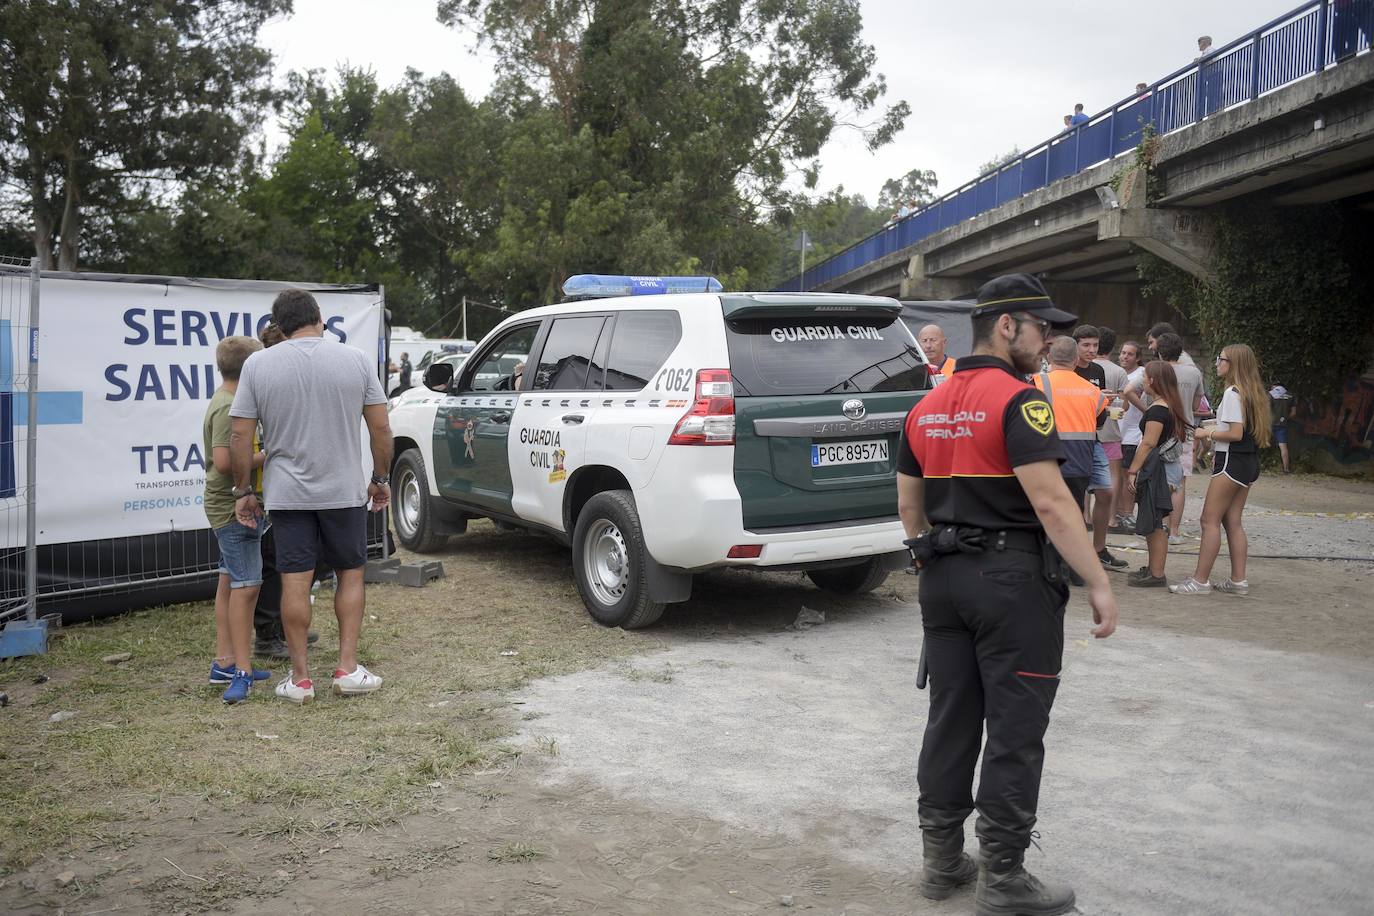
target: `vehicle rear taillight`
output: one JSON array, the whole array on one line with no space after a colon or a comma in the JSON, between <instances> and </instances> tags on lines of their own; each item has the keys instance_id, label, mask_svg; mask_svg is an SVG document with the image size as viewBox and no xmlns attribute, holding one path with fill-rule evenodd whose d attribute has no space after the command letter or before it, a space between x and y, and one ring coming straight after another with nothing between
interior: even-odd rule
<instances>
[{"instance_id":1,"label":"vehicle rear taillight","mask_svg":"<svg viewBox=\"0 0 1374 916\"><path fill-rule=\"evenodd\" d=\"M693 405L678 423L668 441L668 445L733 445L735 441L735 412L732 379L727 369L702 369L697 372L695 386L696 398Z\"/></svg>"}]
</instances>

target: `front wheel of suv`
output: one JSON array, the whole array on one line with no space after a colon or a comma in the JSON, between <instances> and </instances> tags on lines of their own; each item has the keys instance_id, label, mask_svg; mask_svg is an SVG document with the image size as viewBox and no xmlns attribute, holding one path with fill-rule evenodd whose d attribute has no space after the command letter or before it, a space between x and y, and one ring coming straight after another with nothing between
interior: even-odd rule
<instances>
[{"instance_id":1,"label":"front wheel of suv","mask_svg":"<svg viewBox=\"0 0 1374 916\"><path fill-rule=\"evenodd\" d=\"M887 578L890 570L886 568L879 557L873 557L861 564L837 568L814 570L808 571L807 575L816 586L824 590L840 594L862 594L870 592L880 586Z\"/></svg>"},{"instance_id":2,"label":"front wheel of suv","mask_svg":"<svg viewBox=\"0 0 1374 916\"><path fill-rule=\"evenodd\" d=\"M436 552L445 545L448 539L446 535L434 533L429 504L430 495L423 459L418 449L411 448L403 452L393 465L393 520L397 537L406 548L419 553Z\"/></svg>"},{"instance_id":3,"label":"front wheel of suv","mask_svg":"<svg viewBox=\"0 0 1374 916\"><path fill-rule=\"evenodd\" d=\"M647 552L632 494L627 489L601 492L589 499L577 517L573 541L573 566L579 592L591 616L605 626L636 630L655 623L663 613L664 604L650 599L646 570Z\"/></svg>"}]
</instances>

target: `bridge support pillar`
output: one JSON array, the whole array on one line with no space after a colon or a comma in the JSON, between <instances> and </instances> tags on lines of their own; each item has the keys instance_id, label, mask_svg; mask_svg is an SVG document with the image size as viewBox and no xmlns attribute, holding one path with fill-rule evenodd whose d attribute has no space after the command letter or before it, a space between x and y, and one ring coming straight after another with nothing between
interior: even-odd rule
<instances>
[{"instance_id":1,"label":"bridge support pillar","mask_svg":"<svg viewBox=\"0 0 1374 916\"><path fill-rule=\"evenodd\" d=\"M924 254L918 253L910 257L900 288L899 298L905 300L926 300L930 301L951 300L961 295L967 295L970 283L966 280L930 277L926 273Z\"/></svg>"},{"instance_id":2,"label":"bridge support pillar","mask_svg":"<svg viewBox=\"0 0 1374 916\"><path fill-rule=\"evenodd\" d=\"M1205 214L1198 210L1142 208L1127 207L1109 210L1099 217L1098 241L1121 240L1128 241L1196 277L1205 281L1213 280L1211 265L1214 248L1211 221Z\"/></svg>"}]
</instances>

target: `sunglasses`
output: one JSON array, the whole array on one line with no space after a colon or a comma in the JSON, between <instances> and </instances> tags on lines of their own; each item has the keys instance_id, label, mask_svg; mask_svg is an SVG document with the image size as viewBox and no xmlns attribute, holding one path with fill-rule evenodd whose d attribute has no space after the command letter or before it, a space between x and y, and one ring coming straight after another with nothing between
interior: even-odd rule
<instances>
[{"instance_id":1,"label":"sunglasses","mask_svg":"<svg viewBox=\"0 0 1374 916\"><path fill-rule=\"evenodd\" d=\"M1029 323L1039 328L1042 338L1047 338L1052 324L1047 320L1026 316L1018 316L1012 315L1013 320L1017 322L1018 327L1024 323Z\"/></svg>"}]
</instances>

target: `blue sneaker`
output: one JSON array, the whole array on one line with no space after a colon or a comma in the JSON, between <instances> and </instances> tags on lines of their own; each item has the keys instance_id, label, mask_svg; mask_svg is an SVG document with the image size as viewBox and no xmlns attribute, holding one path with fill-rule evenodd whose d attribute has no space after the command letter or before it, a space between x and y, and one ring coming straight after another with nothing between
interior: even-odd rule
<instances>
[{"instance_id":1,"label":"blue sneaker","mask_svg":"<svg viewBox=\"0 0 1374 916\"><path fill-rule=\"evenodd\" d=\"M223 701L228 704L233 704L245 701L248 697L251 691L252 684L255 679L253 673L240 670L236 670L229 686L223 694Z\"/></svg>"},{"instance_id":2,"label":"blue sneaker","mask_svg":"<svg viewBox=\"0 0 1374 916\"><path fill-rule=\"evenodd\" d=\"M217 661L212 661L209 677L209 685L226 685L231 683L237 670L232 664L228 666L220 666ZM254 668L251 673L252 681L261 681L271 677L271 671Z\"/></svg>"}]
</instances>

